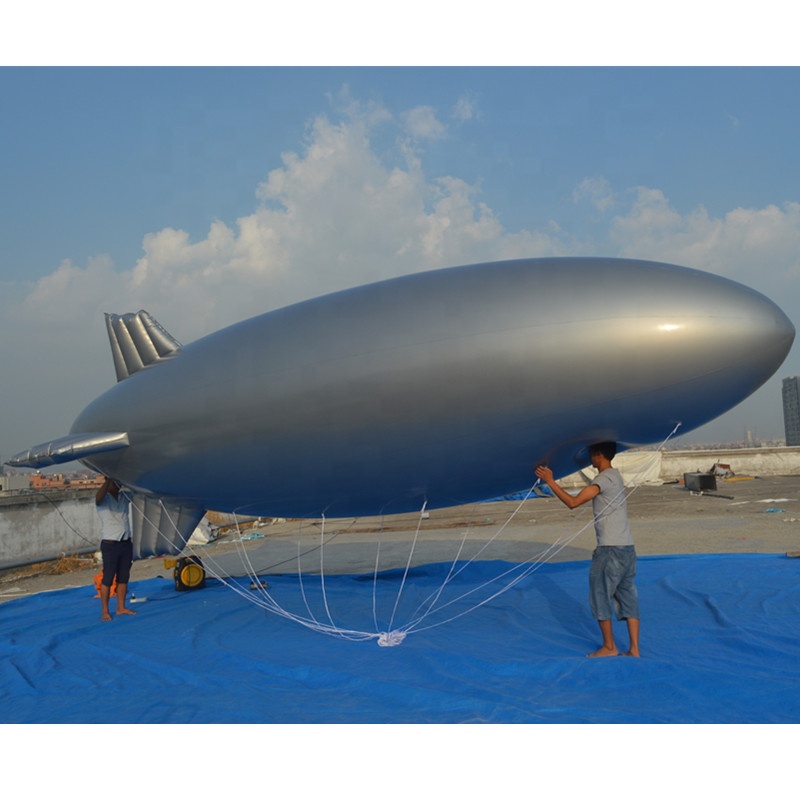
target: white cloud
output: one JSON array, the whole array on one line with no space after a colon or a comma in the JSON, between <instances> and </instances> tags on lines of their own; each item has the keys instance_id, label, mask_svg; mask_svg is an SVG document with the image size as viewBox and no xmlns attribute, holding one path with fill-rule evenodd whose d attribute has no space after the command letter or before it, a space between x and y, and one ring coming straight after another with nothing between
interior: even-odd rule
<instances>
[{"instance_id":1,"label":"white cloud","mask_svg":"<svg viewBox=\"0 0 800 800\"><path fill-rule=\"evenodd\" d=\"M68 329L79 319L97 315L108 297L117 294L122 287L120 276L114 272L111 259L101 255L88 260L86 267L77 266L67 259L62 262L55 272L38 280L21 304L8 310L15 325L23 325L31 321L36 321L38 331L48 330L53 331Z\"/></svg>"},{"instance_id":2,"label":"white cloud","mask_svg":"<svg viewBox=\"0 0 800 800\"><path fill-rule=\"evenodd\" d=\"M429 106L419 106L405 113L404 118L406 131L415 139L420 140L434 140L444 138L446 131L445 127L437 118L435 109Z\"/></svg>"},{"instance_id":3,"label":"white cloud","mask_svg":"<svg viewBox=\"0 0 800 800\"><path fill-rule=\"evenodd\" d=\"M586 177L573 192L572 197L573 203L577 204L582 202L587 201L599 211L604 212L613 206L615 201L615 197L610 185L606 179L601 176Z\"/></svg>"},{"instance_id":4,"label":"white cloud","mask_svg":"<svg viewBox=\"0 0 800 800\"><path fill-rule=\"evenodd\" d=\"M627 212L614 217L610 231L610 239L620 256L645 257L698 268L725 275L758 288L776 299L795 298L798 294L797 280L800 275L800 203L790 201L781 207L770 205L760 209L736 208L719 217L712 217L703 206L684 214L678 212L659 189L639 187Z\"/></svg>"},{"instance_id":5,"label":"white cloud","mask_svg":"<svg viewBox=\"0 0 800 800\"><path fill-rule=\"evenodd\" d=\"M459 122L465 122L477 118L479 114L477 101L470 94L466 94L459 97L451 113L452 118Z\"/></svg>"},{"instance_id":6,"label":"white cloud","mask_svg":"<svg viewBox=\"0 0 800 800\"><path fill-rule=\"evenodd\" d=\"M432 109L419 108L397 121L376 104L358 104L344 91L332 100L342 113L336 120L320 115L309 124L304 150L283 154L281 166L271 170L257 189L258 208L232 223L214 221L204 238L192 242L187 232L168 227L143 235L142 255L133 266L115 265L102 255L81 266L66 260L55 272L41 279L4 320L23 327L33 323L44 338L55 330L69 331L42 356L69 362L67 341L83 341L96 336L104 311L149 310L182 341L187 341L243 318L311 296L401 274L465 262L502 257L504 253L522 254L526 247L520 241L510 244L494 214L480 199L478 190L457 177L425 175L421 157L404 138L409 125L417 137L438 137L444 131ZM397 150L379 156L372 141L374 133L395 124Z\"/></svg>"}]
</instances>

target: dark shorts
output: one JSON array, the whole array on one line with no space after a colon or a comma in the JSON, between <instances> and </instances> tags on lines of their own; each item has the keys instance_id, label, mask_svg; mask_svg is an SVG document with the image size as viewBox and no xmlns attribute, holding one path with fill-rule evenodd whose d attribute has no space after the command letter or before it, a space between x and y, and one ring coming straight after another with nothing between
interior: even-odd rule
<instances>
[{"instance_id":1,"label":"dark shorts","mask_svg":"<svg viewBox=\"0 0 800 800\"><path fill-rule=\"evenodd\" d=\"M622 620L630 618L639 619L638 593L634 581L636 573L636 555L634 546L602 546L596 548L593 554L589 575L590 591L590 605L593 616L597 620L612 619L612 609L616 614L617 619Z\"/></svg>"},{"instance_id":2,"label":"dark shorts","mask_svg":"<svg viewBox=\"0 0 800 800\"><path fill-rule=\"evenodd\" d=\"M113 584L114 578L121 584L128 584L133 557L132 540L118 541L102 539L101 544L101 551L103 563L103 571L102 584L109 587Z\"/></svg>"}]
</instances>

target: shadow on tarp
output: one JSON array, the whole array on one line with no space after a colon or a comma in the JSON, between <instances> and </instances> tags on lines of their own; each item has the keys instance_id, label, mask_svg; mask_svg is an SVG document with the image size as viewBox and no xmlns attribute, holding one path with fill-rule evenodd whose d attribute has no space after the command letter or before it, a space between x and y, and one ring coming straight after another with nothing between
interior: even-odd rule
<instances>
[{"instance_id":1,"label":"shadow on tarp","mask_svg":"<svg viewBox=\"0 0 800 800\"><path fill-rule=\"evenodd\" d=\"M587 610L587 562L549 563L476 610L438 627L410 635L396 648L332 638L266 612L215 580L202 590L178 593L168 579L156 578L130 585L140 601L137 615L101 624L93 587L45 593L0 605L0 723L580 723L795 723L800 721L800 657L800 561L776 554L640 557L638 582L642 609L642 658L585 659L586 652L598 645L597 629ZM301 607L303 593L317 610L327 605L338 624L372 626L373 606L393 608L403 573L396 571L378 576L326 576L323 599L318 578L305 578L301 592L298 576L269 576L270 592L279 602ZM406 581L410 606L439 588L451 565L430 565L411 570ZM488 561L471 564L458 577L453 591L470 590L514 565ZM472 595L449 608L459 613L475 603ZM615 623L621 645L628 645L624 624Z\"/></svg>"}]
</instances>

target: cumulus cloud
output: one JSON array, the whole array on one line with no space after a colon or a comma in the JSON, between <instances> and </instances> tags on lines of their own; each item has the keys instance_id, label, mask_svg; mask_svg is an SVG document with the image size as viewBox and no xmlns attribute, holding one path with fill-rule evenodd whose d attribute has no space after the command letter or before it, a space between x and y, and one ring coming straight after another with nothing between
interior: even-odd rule
<instances>
[{"instance_id":1,"label":"cumulus cloud","mask_svg":"<svg viewBox=\"0 0 800 800\"><path fill-rule=\"evenodd\" d=\"M470 120L475 119L479 116L478 105L473 95L465 94L458 99L451 112L451 117L458 122L466 122Z\"/></svg>"},{"instance_id":2,"label":"cumulus cloud","mask_svg":"<svg viewBox=\"0 0 800 800\"><path fill-rule=\"evenodd\" d=\"M445 127L438 119L435 109L429 106L419 106L405 113L404 116L405 127L407 131L414 139L431 140L444 138L446 132Z\"/></svg>"},{"instance_id":3,"label":"cumulus cloud","mask_svg":"<svg viewBox=\"0 0 800 800\"><path fill-rule=\"evenodd\" d=\"M787 202L781 207L770 205L763 208L735 208L721 217L713 217L702 205L686 214L679 213L659 189L640 187L634 191L634 199L626 211L613 219L609 233L610 239L619 255L630 257L646 257L711 271L750 284L756 281L762 290L778 298L797 297L796 281L800 273L800 202Z\"/></svg>"},{"instance_id":4,"label":"cumulus cloud","mask_svg":"<svg viewBox=\"0 0 800 800\"><path fill-rule=\"evenodd\" d=\"M417 109L396 121L397 151L382 159L373 145L373 134L390 120L388 113L372 104L360 105L344 94L335 98L342 115L336 120L323 115L310 122L303 151L284 153L281 166L271 170L256 190L258 204L252 213L230 223L215 221L202 240L192 241L187 232L169 227L143 235L141 258L133 265L116 269L107 258L97 257L82 267L67 261L33 287L19 314L21 319L37 318L47 325L95 316L104 301L113 310L157 309L165 324L183 327L191 338L240 318L317 294L396 275L470 260L473 252L489 258L503 230L490 210L478 201L478 190L455 177L425 175L419 154L402 139L410 128L419 139L443 135L432 109Z\"/></svg>"},{"instance_id":5,"label":"cumulus cloud","mask_svg":"<svg viewBox=\"0 0 800 800\"><path fill-rule=\"evenodd\" d=\"M455 176L430 176L424 170L424 156L404 138L410 127L418 137L436 138L443 129L430 109L417 109L395 121L372 105L361 107L346 95L335 102L345 111L337 120L321 114L310 123L303 151L282 154L282 165L271 170L257 188L258 208L232 225L217 221L203 241L191 242L187 233L169 228L144 236L142 257L126 276L126 295L142 305L159 304L159 298L171 297L170 315L184 319L195 336L202 332L192 320L215 321L212 327L303 298L401 274L479 260L556 253L557 234L508 233L487 204L481 201L479 188ZM391 123L396 127L396 150L378 154L373 136Z\"/></svg>"},{"instance_id":6,"label":"cumulus cloud","mask_svg":"<svg viewBox=\"0 0 800 800\"><path fill-rule=\"evenodd\" d=\"M614 194L610 185L604 177L599 176L585 178L573 191L572 196L573 203L577 204L583 202L588 202L600 212L604 212L613 206L615 201Z\"/></svg>"},{"instance_id":7,"label":"cumulus cloud","mask_svg":"<svg viewBox=\"0 0 800 800\"><path fill-rule=\"evenodd\" d=\"M42 331L45 327L53 332L70 328L76 319L85 318L97 314L109 296L114 296L121 288L120 276L115 273L110 257L102 255L89 259L85 267L76 266L71 260L65 259L53 273L38 280L20 305L7 310L16 325L37 321L36 331Z\"/></svg>"}]
</instances>

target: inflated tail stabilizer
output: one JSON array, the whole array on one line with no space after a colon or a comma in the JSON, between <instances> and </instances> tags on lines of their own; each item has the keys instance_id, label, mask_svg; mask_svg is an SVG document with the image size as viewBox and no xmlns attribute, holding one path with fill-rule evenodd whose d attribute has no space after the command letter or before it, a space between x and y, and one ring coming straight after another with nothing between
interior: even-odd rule
<instances>
[{"instance_id":1,"label":"inflated tail stabilizer","mask_svg":"<svg viewBox=\"0 0 800 800\"><path fill-rule=\"evenodd\" d=\"M174 356L181 350L181 344L172 336L145 310L121 315L106 313L105 318L118 382L123 380L142 369Z\"/></svg>"},{"instance_id":2,"label":"inflated tail stabilizer","mask_svg":"<svg viewBox=\"0 0 800 800\"><path fill-rule=\"evenodd\" d=\"M181 552L205 513L205 509L174 505L158 497L133 493L131 499L131 522L134 556L134 560L163 555L176 555Z\"/></svg>"}]
</instances>

